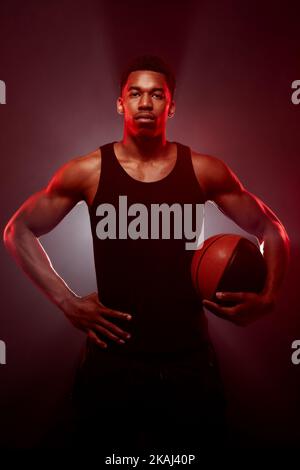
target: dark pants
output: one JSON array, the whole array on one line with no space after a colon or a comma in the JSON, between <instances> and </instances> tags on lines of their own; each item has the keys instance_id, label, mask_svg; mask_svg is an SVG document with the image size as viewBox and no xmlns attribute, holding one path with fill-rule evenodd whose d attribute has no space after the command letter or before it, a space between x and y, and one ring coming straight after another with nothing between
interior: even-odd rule
<instances>
[{"instance_id":1,"label":"dark pants","mask_svg":"<svg viewBox=\"0 0 300 470\"><path fill-rule=\"evenodd\" d=\"M102 350L97 347L92 347L76 376L72 398L74 413L71 445L75 448L94 448L107 455L110 451L128 452L136 450L141 451L167 450L180 451L223 447L225 440L225 401L217 363L210 344L197 351L170 353L137 353L130 355Z\"/></svg>"}]
</instances>

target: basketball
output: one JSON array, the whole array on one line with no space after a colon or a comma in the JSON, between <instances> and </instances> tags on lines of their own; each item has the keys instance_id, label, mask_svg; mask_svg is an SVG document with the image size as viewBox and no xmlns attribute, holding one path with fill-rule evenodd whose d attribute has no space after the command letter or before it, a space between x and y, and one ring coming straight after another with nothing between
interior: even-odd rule
<instances>
[{"instance_id":1,"label":"basketball","mask_svg":"<svg viewBox=\"0 0 300 470\"><path fill-rule=\"evenodd\" d=\"M199 249L194 253L191 266L191 272L193 284L197 292L201 298L221 303L216 297L216 292L253 292L258 293L262 291L265 283L267 271L265 260L258 247L246 238L236 234L218 234L207 239ZM229 303L227 301L226 305L234 305Z\"/></svg>"}]
</instances>

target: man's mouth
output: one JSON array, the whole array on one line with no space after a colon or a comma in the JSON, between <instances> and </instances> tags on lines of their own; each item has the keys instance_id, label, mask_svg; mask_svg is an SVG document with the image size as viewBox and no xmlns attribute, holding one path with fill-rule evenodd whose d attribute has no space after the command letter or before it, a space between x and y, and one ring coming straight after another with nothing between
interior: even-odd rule
<instances>
[{"instance_id":1,"label":"man's mouth","mask_svg":"<svg viewBox=\"0 0 300 470\"><path fill-rule=\"evenodd\" d=\"M154 116L151 114L143 113L138 114L135 118L136 120L147 121L152 121L154 120Z\"/></svg>"}]
</instances>

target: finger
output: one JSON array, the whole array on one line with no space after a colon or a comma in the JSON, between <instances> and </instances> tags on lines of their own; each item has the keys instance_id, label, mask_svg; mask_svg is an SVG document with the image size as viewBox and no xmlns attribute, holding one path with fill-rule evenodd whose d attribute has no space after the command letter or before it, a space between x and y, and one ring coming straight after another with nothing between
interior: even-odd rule
<instances>
[{"instance_id":1,"label":"finger","mask_svg":"<svg viewBox=\"0 0 300 470\"><path fill-rule=\"evenodd\" d=\"M93 342L99 346L104 349L107 348L107 344L103 341L101 341L95 333L91 330L88 331L88 336Z\"/></svg>"},{"instance_id":2,"label":"finger","mask_svg":"<svg viewBox=\"0 0 300 470\"><path fill-rule=\"evenodd\" d=\"M102 317L99 319L97 325L101 320L101 325L102 325L109 329L117 335L127 339L131 336L128 332L123 330L114 324L107 320Z\"/></svg>"},{"instance_id":3,"label":"finger","mask_svg":"<svg viewBox=\"0 0 300 470\"><path fill-rule=\"evenodd\" d=\"M132 319L132 315L122 312L116 310L110 309L104 308L106 309L101 310L101 314L108 315L108 316L118 318L130 320Z\"/></svg>"},{"instance_id":4,"label":"finger","mask_svg":"<svg viewBox=\"0 0 300 470\"><path fill-rule=\"evenodd\" d=\"M245 296L246 296L244 292L218 292L217 291L216 296L219 300L229 301L242 302L245 300Z\"/></svg>"},{"instance_id":5,"label":"finger","mask_svg":"<svg viewBox=\"0 0 300 470\"><path fill-rule=\"evenodd\" d=\"M98 331L106 336L110 339L116 342L123 344L125 343L125 341L119 337L115 335L110 331L103 327L97 324L96 324L92 326L93 330L94 330ZM127 335L126 337L128 337Z\"/></svg>"}]
</instances>

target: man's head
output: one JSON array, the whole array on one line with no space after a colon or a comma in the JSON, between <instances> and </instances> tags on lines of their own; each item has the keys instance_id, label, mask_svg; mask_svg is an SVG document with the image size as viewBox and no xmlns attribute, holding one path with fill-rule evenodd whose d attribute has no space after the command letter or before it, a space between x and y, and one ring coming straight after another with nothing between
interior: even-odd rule
<instances>
[{"instance_id":1,"label":"man's head","mask_svg":"<svg viewBox=\"0 0 300 470\"><path fill-rule=\"evenodd\" d=\"M173 99L175 91L176 83L175 77L173 72L169 65L164 61L160 57L152 55L145 55L134 58L134 60L130 62L124 70L121 76L120 87L120 95L122 96L123 89L126 83L131 72L144 70L153 71L164 75L168 87L171 94L171 99Z\"/></svg>"},{"instance_id":2,"label":"man's head","mask_svg":"<svg viewBox=\"0 0 300 470\"><path fill-rule=\"evenodd\" d=\"M122 75L120 85L120 96L117 101L117 112L124 115L124 119L126 130L135 135L141 135L156 136L165 131L166 123L167 119L174 116L175 110L175 104L173 99L175 88L175 77L170 67L160 57L147 55L138 57L127 66Z\"/></svg>"}]
</instances>

